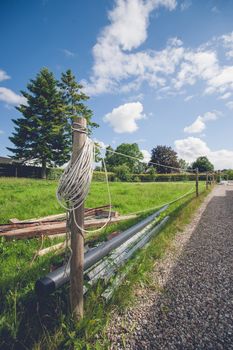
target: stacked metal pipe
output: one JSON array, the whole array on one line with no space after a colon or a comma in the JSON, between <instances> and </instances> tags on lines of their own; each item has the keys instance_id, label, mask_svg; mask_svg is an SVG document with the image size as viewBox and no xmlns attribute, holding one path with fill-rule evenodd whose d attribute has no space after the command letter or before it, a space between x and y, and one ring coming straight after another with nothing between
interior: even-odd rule
<instances>
[{"instance_id":1,"label":"stacked metal pipe","mask_svg":"<svg viewBox=\"0 0 233 350\"><path fill-rule=\"evenodd\" d=\"M102 244L95 248L91 249L85 253L84 260L84 272L89 284L92 285L96 283L99 279L109 280L119 267L123 265L138 249L142 247L150 240L152 236L156 234L165 223L169 217L164 218L157 226L155 220L160 214L162 212L166 210L168 206L166 205L156 212L109 241ZM46 276L36 281L35 290L38 295L48 295L69 281L70 274L70 270L69 266L63 266L50 273Z\"/></svg>"}]
</instances>

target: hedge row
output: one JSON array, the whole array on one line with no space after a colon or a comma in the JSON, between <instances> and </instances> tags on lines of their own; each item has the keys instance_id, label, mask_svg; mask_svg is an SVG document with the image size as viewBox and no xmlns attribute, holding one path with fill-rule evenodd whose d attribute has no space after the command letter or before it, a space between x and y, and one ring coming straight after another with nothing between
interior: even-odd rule
<instances>
[{"instance_id":1,"label":"hedge row","mask_svg":"<svg viewBox=\"0 0 233 350\"><path fill-rule=\"evenodd\" d=\"M188 181L195 181L195 174L187 174L174 173L170 174L131 174L128 181L133 182L165 182ZM48 169L47 170L47 179L59 179L63 171L63 169L55 168L50 168ZM107 179L106 178L105 172L98 171L94 171L93 176L93 181L99 182L103 182ZM112 182L123 181L117 177L113 172L108 172L108 180ZM200 174L199 176L199 180L204 181L206 180L206 175L204 174Z\"/></svg>"}]
</instances>

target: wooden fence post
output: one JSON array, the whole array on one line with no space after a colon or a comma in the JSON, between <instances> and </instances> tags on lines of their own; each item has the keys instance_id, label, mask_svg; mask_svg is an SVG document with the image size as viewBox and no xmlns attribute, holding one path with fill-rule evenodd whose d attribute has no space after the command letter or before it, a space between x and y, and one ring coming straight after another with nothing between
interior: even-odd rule
<instances>
[{"instance_id":1,"label":"wooden fence post","mask_svg":"<svg viewBox=\"0 0 233 350\"><path fill-rule=\"evenodd\" d=\"M206 174L206 190L208 190L208 180L209 182L208 175L208 171Z\"/></svg>"},{"instance_id":2,"label":"wooden fence post","mask_svg":"<svg viewBox=\"0 0 233 350\"><path fill-rule=\"evenodd\" d=\"M82 230L84 226L84 203L79 208L75 209L71 216L71 247L72 253L70 265L70 296L71 310L74 318L78 321L83 317L83 275L84 253L84 239ZM87 136L86 133L77 130L73 130L73 140L72 157L71 159L72 163L76 160L79 153L85 142ZM82 130L86 128L86 119L81 117L76 117L73 124L75 129L82 129ZM76 221L80 228L76 226L75 221Z\"/></svg>"},{"instance_id":3,"label":"wooden fence post","mask_svg":"<svg viewBox=\"0 0 233 350\"><path fill-rule=\"evenodd\" d=\"M200 196L199 195L199 191L198 184L199 179L198 168L196 170L196 197Z\"/></svg>"}]
</instances>

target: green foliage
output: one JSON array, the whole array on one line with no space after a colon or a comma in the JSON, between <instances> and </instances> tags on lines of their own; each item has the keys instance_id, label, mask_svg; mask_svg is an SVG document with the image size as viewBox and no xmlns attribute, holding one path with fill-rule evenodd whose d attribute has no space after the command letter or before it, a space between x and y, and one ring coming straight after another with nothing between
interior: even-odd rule
<instances>
[{"instance_id":1,"label":"green foliage","mask_svg":"<svg viewBox=\"0 0 233 350\"><path fill-rule=\"evenodd\" d=\"M143 171L144 169L144 165L137 160L136 159L128 158L124 156L110 152L113 151L112 146L108 146L106 150L106 154L105 159L108 171L113 171L113 168L120 165L126 165L131 173L139 173ZM129 156L141 159L143 159L143 155L139 149L138 145L136 143L130 144L126 143L122 143L116 148L115 152L121 153Z\"/></svg>"},{"instance_id":2,"label":"green foliage","mask_svg":"<svg viewBox=\"0 0 233 350\"><path fill-rule=\"evenodd\" d=\"M93 172L93 176L92 180L98 182L105 182L106 180L106 176L105 172L99 171L95 171ZM114 181L116 180L116 176L113 172L109 172L107 173L108 177L108 181Z\"/></svg>"},{"instance_id":3,"label":"green foliage","mask_svg":"<svg viewBox=\"0 0 233 350\"><path fill-rule=\"evenodd\" d=\"M113 167L113 171L115 174L118 180L119 179L120 181L124 181L129 182L131 180L131 176L129 167L125 164L121 164L123 165L120 165Z\"/></svg>"},{"instance_id":4,"label":"green foliage","mask_svg":"<svg viewBox=\"0 0 233 350\"><path fill-rule=\"evenodd\" d=\"M154 148L153 148L151 154L152 152L151 162L168 166L170 167L166 167L157 165L153 165L156 169L157 174L158 173L172 173L177 172L177 169L168 168L171 167L180 168L180 165L178 160L177 153L170 147L164 146L160 146L160 145Z\"/></svg>"},{"instance_id":5,"label":"green foliage","mask_svg":"<svg viewBox=\"0 0 233 350\"><path fill-rule=\"evenodd\" d=\"M64 116L64 106L61 93L57 88L57 82L54 77L53 73L44 67L37 75L35 79L30 80L30 82L27 86L28 92L22 91L23 96L26 98L27 103L15 108L22 114L22 117L13 120L15 127L15 131L10 138L11 142L15 145L15 148L7 148L13 153L15 158L19 158L23 160L35 160L35 162L42 164L44 178L46 165L60 165L67 161L70 149L70 144L68 134L64 131L66 127L66 119Z\"/></svg>"},{"instance_id":6,"label":"green foliage","mask_svg":"<svg viewBox=\"0 0 233 350\"><path fill-rule=\"evenodd\" d=\"M61 79L61 83L57 81L52 73L47 68L43 68L37 75L35 79L30 80L30 82L27 86L28 92L22 91L23 95L28 103L20 105L17 109L23 117L13 120L15 127L15 131L10 138L11 142L15 145L15 148L7 148L14 154L14 158L19 158L24 161L31 160L38 164L42 164L42 177L46 177L46 166L60 166L69 160L71 151L72 139L71 124L75 116L85 117L87 121L89 132L98 124L91 122L92 112L84 103L89 97L82 92L82 86L76 82L75 77L70 70L62 74Z\"/></svg>"},{"instance_id":7,"label":"green foliage","mask_svg":"<svg viewBox=\"0 0 233 350\"><path fill-rule=\"evenodd\" d=\"M77 82L76 83L75 77L70 69L61 75L61 80L58 84L61 91L65 107L65 113L68 120L72 123L74 117L79 116L77 117L82 117L86 118L88 127L89 129L89 133L91 133L92 129L98 127L99 125L91 121L93 113L83 102L90 98L82 91L83 86Z\"/></svg>"},{"instance_id":8,"label":"green foliage","mask_svg":"<svg viewBox=\"0 0 233 350\"><path fill-rule=\"evenodd\" d=\"M147 172L148 177L148 181L153 181L151 182L155 181L156 177L156 172L154 168L155 167L150 167Z\"/></svg>"},{"instance_id":9,"label":"green foliage","mask_svg":"<svg viewBox=\"0 0 233 350\"><path fill-rule=\"evenodd\" d=\"M187 163L184 159L180 159L178 160L179 166L181 169L189 169L190 166L188 162Z\"/></svg>"},{"instance_id":10,"label":"green foliage","mask_svg":"<svg viewBox=\"0 0 233 350\"><path fill-rule=\"evenodd\" d=\"M231 169L224 171L223 175L224 179L228 178L228 180L233 180L233 170Z\"/></svg>"},{"instance_id":11,"label":"green foliage","mask_svg":"<svg viewBox=\"0 0 233 350\"><path fill-rule=\"evenodd\" d=\"M199 173L200 172L214 171L214 167L212 163L210 162L206 156L201 156L196 159L196 161L192 164L192 168L194 169L198 169Z\"/></svg>"},{"instance_id":12,"label":"green foliage","mask_svg":"<svg viewBox=\"0 0 233 350\"><path fill-rule=\"evenodd\" d=\"M195 181L196 175L192 173L180 173L160 174L151 174L145 173L147 174L133 174L132 177L132 181L136 181L134 179L135 177L139 178L141 182L176 182L191 181ZM206 177L206 174L199 174L199 180L201 181L205 181Z\"/></svg>"},{"instance_id":13,"label":"green foliage","mask_svg":"<svg viewBox=\"0 0 233 350\"><path fill-rule=\"evenodd\" d=\"M46 171L46 176L47 180L58 180L61 176L64 170L65 169L59 168L47 168Z\"/></svg>"}]
</instances>

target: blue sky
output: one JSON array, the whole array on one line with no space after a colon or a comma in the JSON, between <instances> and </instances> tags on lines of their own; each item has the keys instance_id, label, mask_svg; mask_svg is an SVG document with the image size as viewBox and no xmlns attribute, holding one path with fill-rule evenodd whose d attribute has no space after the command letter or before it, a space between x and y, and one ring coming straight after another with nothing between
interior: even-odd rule
<instances>
[{"instance_id":1,"label":"blue sky","mask_svg":"<svg viewBox=\"0 0 233 350\"><path fill-rule=\"evenodd\" d=\"M207 155L217 168L233 168L233 41L233 0L115 0L39 0L35 1L23 0L11 0L0 3L0 30L2 34L0 62L0 155L10 155L5 146L11 146L8 138L13 130L12 118L17 118L19 114L14 107L23 101L20 91L25 89L27 82L37 74L41 67L48 67L59 79L61 72L71 68L79 81L83 83L87 92L90 96L89 105L94 113L94 120L100 124L100 128L94 132L93 137L106 145L110 144L114 147L123 142L137 142L147 158L151 149L159 144L172 146L180 156L190 162L200 155Z\"/></svg>"}]
</instances>

